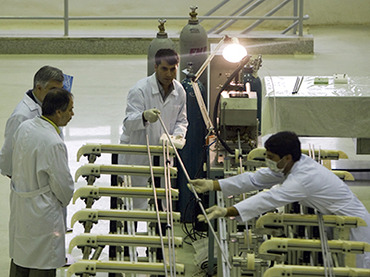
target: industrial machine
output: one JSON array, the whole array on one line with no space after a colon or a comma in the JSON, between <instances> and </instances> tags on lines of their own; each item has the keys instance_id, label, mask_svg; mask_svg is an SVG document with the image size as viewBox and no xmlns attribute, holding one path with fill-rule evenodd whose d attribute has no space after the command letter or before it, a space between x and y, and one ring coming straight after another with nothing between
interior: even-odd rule
<instances>
[{"instance_id":1,"label":"industrial machine","mask_svg":"<svg viewBox=\"0 0 370 277\"><path fill-rule=\"evenodd\" d=\"M356 268L356 255L368 252L370 248L368 243L349 241L350 229L366 225L363 219L356 217L326 216L294 203L244 223L223 218L217 219L217 224L208 223L210 229L205 243L194 242L197 254L208 250L207 260L200 253L196 259L199 266L204 269L208 276L251 276L255 277L270 276L351 276L352 272L357 276L366 276L370 274L370 270ZM207 139L208 155L204 168L208 178L214 179L228 177L247 171L254 171L260 167L265 167L265 150L258 145L258 136L260 132L261 112L261 85L257 72L262 62L261 56L254 57L246 56L238 63L233 65L224 61L219 53L222 47L218 44L211 55L193 78L194 94L199 93L196 82L206 66L210 65L209 113L204 114L204 103L197 98L208 133ZM336 151L308 149L303 151L322 164L333 159L347 158L343 151ZM213 196L214 192L209 192L209 204L228 207L257 193L253 192L225 199L220 192ZM339 178L353 181L353 176L345 172L334 172ZM332 229L333 235L328 238L326 228Z\"/></svg>"}]
</instances>

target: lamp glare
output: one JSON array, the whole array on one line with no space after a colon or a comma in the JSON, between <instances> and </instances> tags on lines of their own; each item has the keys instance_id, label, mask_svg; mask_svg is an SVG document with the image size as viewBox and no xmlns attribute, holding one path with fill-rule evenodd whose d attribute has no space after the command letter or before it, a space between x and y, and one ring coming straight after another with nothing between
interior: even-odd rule
<instances>
[{"instance_id":1,"label":"lamp glare","mask_svg":"<svg viewBox=\"0 0 370 277\"><path fill-rule=\"evenodd\" d=\"M222 54L224 58L228 61L232 63L236 63L242 60L247 54L247 50L242 45L238 44L228 44L224 49Z\"/></svg>"}]
</instances>

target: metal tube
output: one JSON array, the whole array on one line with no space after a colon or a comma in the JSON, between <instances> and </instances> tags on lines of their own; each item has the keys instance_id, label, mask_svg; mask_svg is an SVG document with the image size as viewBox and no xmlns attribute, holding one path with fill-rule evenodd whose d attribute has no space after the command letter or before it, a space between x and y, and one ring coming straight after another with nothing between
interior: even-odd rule
<instances>
[{"instance_id":1,"label":"metal tube","mask_svg":"<svg viewBox=\"0 0 370 277\"><path fill-rule=\"evenodd\" d=\"M217 44L213 52L208 56L206 60L199 69L196 73L195 76L194 82L196 83L199 78L216 54L225 41L228 37L226 36L224 36L221 41Z\"/></svg>"},{"instance_id":2,"label":"metal tube","mask_svg":"<svg viewBox=\"0 0 370 277\"><path fill-rule=\"evenodd\" d=\"M257 20L261 19L276 20L292 20L299 19L299 17L289 16L275 16L271 17L267 16L198 16L198 19L209 20L222 20L226 19L241 20ZM163 16L121 16L113 17L101 16L71 16L68 20L154 20L158 21L158 18L163 18ZM188 19L188 17L180 16L167 16L166 19L169 20L183 20ZM305 16L304 19L308 19Z\"/></svg>"},{"instance_id":3,"label":"metal tube","mask_svg":"<svg viewBox=\"0 0 370 277\"><path fill-rule=\"evenodd\" d=\"M93 255L91 259L92 260L98 260L101 254L103 249L104 249L105 245L103 246L98 246Z\"/></svg>"},{"instance_id":4,"label":"metal tube","mask_svg":"<svg viewBox=\"0 0 370 277\"><path fill-rule=\"evenodd\" d=\"M291 1L292 0L285 0L285 1L281 3L269 12L264 15L264 17L268 16L269 17L273 14L279 10ZM258 20L247 28L240 33L244 34L255 28L257 26L261 24L264 20L265 19L260 19Z\"/></svg>"},{"instance_id":5,"label":"metal tube","mask_svg":"<svg viewBox=\"0 0 370 277\"><path fill-rule=\"evenodd\" d=\"M297 20L301 18L298 16L225 16L222 15L218 16L198 16L198 19L209 20L222 20L226 19L245 20L257 20L261 19L270 20ZM158 18L162 18L164 16L69 16L67 21L76 20L153 20L158 21ZM1 19L8 20L64 20L64 16L0 16L0 21ZM188 19L188 17L182 16L167 16L166 19L177 20L183 20ZM305 15L307 16L302 16L302 19L309 19L309 16Z\"/></svg>"},{"instance_id":6,"label":"metal tube","mask_svg":"<svg viewBox=\"0 0 370 277\"><path fill-rule=\"evenodd\" d=\"M261 16L198 16L198 19L209 20L225 20L229 19L242 20L257 20L261 19L272 20L297 20L301 18L298 16L275 16L271 17ZM67 21L76 20L153 20L158 21L158 18L163 18L163 16L103 16L69 16ZM64 15L63 17L59 16L40 17L36 16L0 16L0 19L7 20L64 20ZM166 19L177 20L185 20L189 17L180 16L166 16ZM302 19L308 19L310 16L302 16Z\"/></svg>"},{"instance_id":7,"label":"metal tube","mask_svg":"<svg viewBox=\"0 0 370 277\"><path fill-rule=\"evenodd\" d=\"M239 11L252 3L255 0L251 0L247 2L238 9L232 13L231 12L230 16L234 16ZM228 20L224 20L222 21L218 24L209 30L208 33L212 33L215 30L220 26L226 22Z\"/></svg>"},{"instance_id":8,"label":"metal tube","mask_svg":"<svg viewBox=\"0 0 370 277\"><path fill-rule=\"evenodd\" d=\"M298 15L299 19L299 36L303 36L303 19L305 19L305 17L303 15L304 2L303 0L299 0L299 17Z\"/></svg>"},{"instance_id":9,"label":"metal tube","mask_svg":"<svg viewBox=\"0 0 370 277\"><path fill-rule=\"evenodd\" d=\"M0 16L0 19L7 20L64 20L64 17L58 16L47 16L43 17L33 16Z\"/></svg>"},{"instance_id":10,"label":"metal tube","mask_svg":"<svg viewBox=\"0 0 370 277\"><path fill-rule=\"evenodd\" d=\"M293 16L298 16L298 0L294 0L293 5ZM292 27L294 27L293 34L296 34L297 32L297 24L293 24ZM294 22L297 23L299 22Z\"/></svg>"},{"instance_id":11,"label":"metal tube","mask_svg":"<svg viewBox=\"0 0 370 277\"><path fill-rule=\"evenodd\" d=\"M259 0L257 1L240 13L240 15L244 15L251 11L264 2L264 0ZM235 20L230 20L229 22L222 27L215 31L217 32L214 33L218 34L235 23L237 21Z\"/></svg>"},{"instance_id":12,"label":"metal tube","mask_svg":"<svg viewBox=\"0 0 370 277\"><path fill-rule=\"evenodd\" d=\"M281 32L281 34L285 34L290 31L290 30L294 28L294 35L296 32L297 26L299 23L299 21L297 20L295 21L289 26Z\"/></svg>"},{"instance_id":13,"label":"metal tube","mask_svg":"<svg viewBox=\"0 0 370 277\"><path fill-rule=\"evenodd\" d=\"M208 16L212 14L216 11L221 7L225 5L226 3L230 1L231 0L223 0L223 1L207 12L206 11L205 16Z\"/></svg>"},{"instance_id":14,"label":"metal tube","mask_svg":"<svg viewBox=\"0 0 370 277\"><path fill-rule=\"evenodd\" d=\"M64 0L64 36L68 36L69 34L69 7L68 3L69 5L69 0Z\"/></svg>"},{"instance_id":15,"label":"metal tube","mask_svg":"<svg viewBox=\"0 0 370 277\"><path fill-rule=\"evenodd\" d=\"M165 125L160 115L158 115L158 118L171 144L171 145L174 149L177 158L179 162L187 180L190 184L192 188L192 192L194 193L195 198L198 203L203 215L204 215L207 222L209 226L209 228L214 236L215 239L224 258L227 263L229 268L231 269L231 265L228 259L226 254L223 252L221 244L218 238L217 237L215 232L208 217L199 197L190 181L191 180L178 152Z\"/></svg>"}]
</instances>

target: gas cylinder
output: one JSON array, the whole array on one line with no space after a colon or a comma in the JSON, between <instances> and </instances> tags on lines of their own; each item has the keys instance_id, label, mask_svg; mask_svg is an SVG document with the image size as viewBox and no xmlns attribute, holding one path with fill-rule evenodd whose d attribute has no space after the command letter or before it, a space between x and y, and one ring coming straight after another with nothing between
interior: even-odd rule
<instances>
[{"instance_id":1,"label":"gas cylinder","mask_svg":"<svg viewBox=\"0 0 370 277\"><path fill-rule=\"evenodd\" d=\"M190 16L188 23L182 30L179 37L180 51L181 58L180 59L180 80L184 79L187 76L181 72L186 68L189 62L192 62L193 72L196 73L207 58L208 54L208 39L207 34L205 30L199 23L196 10L199 7L193 6L189 8L191 9ZM207 85L207 75L204 71L200 78L201 83L206 87Z\"/></svg>"},{"instance_id":2,"label":"gas cylinder","mask_svg":"<svg viewBox=\"0 0 370 277\"><path fill-rule=\"evenodd\" d=\"M160 49L175 49L175 45L173 41L169 38L168 39L168 35L165 31L164 23L166 22L166 19L159 19L158 21L159 23L159 27L158 25L159 31L155 39L152 40L149 46L148 51L148 63L147 72L148 76L152 75L154 72L155 56L156 52Z\"/></svg>"},{"instance_id":3,"label":"gas cylinder","mask_svg":"<svg viewBox=\"0 0 370 277\"><path fill-rule=\"evenodd\" d=\"M203 164L205 161L206 153L204 148L207 131L194 91L191 80L194 75L190 62L185 72L186 76L181 82L186 92L187 106L187 117L189 125L188 126L186 136L186 143L183 149L179 150L179 153L184 164L190 179L200 178L204 178ZM194 222L195 215L202 211L197 211L198 205L195 200L191 201L193 194L188 188L187 185L188 181L181 167L178 166L177 186L179 190L179 194L178 209L181 214L181 222ZM206 92L204 87L199 80L197 82L204 102L206 103Z\"/></svg>"}]
</instances>

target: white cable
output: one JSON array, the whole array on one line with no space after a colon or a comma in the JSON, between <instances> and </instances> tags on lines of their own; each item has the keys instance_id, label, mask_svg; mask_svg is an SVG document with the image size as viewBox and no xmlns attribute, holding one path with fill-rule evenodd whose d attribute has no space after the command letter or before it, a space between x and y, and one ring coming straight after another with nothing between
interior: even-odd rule
<instances>
[{"instance_id":1,"label":"white cable","mask_svg":"<svg viewBox=\"0 0 370 277\"><path fill-rule=\"evenodd\" d=\"M170 214L172 214L172 205L169 205L172 201L170 193L171 188L170 183L170 176L168 175L169 163L169 159L166 154L166 150L168 149L168 142L162 141L163 160L164 172L165 194L166 208L167 224L166 228L167 232L168 246L169 261L170 269L170 276L173 277L174 275L176 264L175 266L174 260L174 256L172 253L174 252L174 248L172 248L172 234L171 229L172 231L173 227L170 217ZM166 146L167 143L167 148Z\"/></svg>"},{"instance_id":2,"label":"white cable","mask_svg":"<svg viewBox=\"0 0 370 277\"><path fill-rule=\"evenodd\" d=\"M169 196L170 202L169 200L170 214L170 222L171 226L172 242L171 240L172 246L172 253L173 259L172 257L174 272L174 276L176 277L176 263L175 244L175 240L174 227L173 229L174 224L173 215L172 210L173 212L172 201L172 193L171 188L172 190L171 181L169 183ZM166 143L166 153L167 161L170 161L169 147L168 140ZM169 180L171 180L170 177L171 176L171 172L169 167L167 167L167 175Z\"/></svg>"},{"instance_id":3,"label":"white cable","mask_svg":"<svg viewBox=\"0 0 370 277\"><path fill-rule=\"evenodd\" d=\"M166 277L168 276L166 259L164 249L164 244L162 231L160 218L159 214L159 210L157 201L157 197L155 185L154 175L153 171L153 167L151 157L149 141L148 133L148 129L146 127L146 138L147 150L148 154L150 171L152 183L153 193L154 198L154 202L156 210L158 225L159 232L161 244L163 260L165 275Z\"/></svg>"},{"instance_id":4,"label":"white cable","mask_svg":"<svg viewBox=\"0 0 370 277\"><path fill-rule=\"evenodd\" d=\"M166 127L160 115L158 115L158 118L173 148L177 158L185 175L187 180L190 184L194 195L197 202L198 203L203 215L204 215L208 225L221 252L226 261L229 268L231 269L231 265L227 257L227 256L222 249L221 243L220 242L213 228L204 208L199 197L190 181L191 180L178 152L176 148Z\"/></svg>"},{"instance_id":5,"label":"white cable","mask_svg":"<svg viewBox=\"0 0 370 277\"><path fill-rule=\"evenodd\" d=\"M239 158L240 174L242 174L242 160L243 160L241 144L240 135L239 129L237 132L238 136L238 142L239 154ZM245 224L247 238L248 238L249 238L249 234L248 223L247 221ZM247 240L247 248L249 252L250 250L250 244L249 239L248 239ZM245 194L242 195L243 199L244 201L245 199Z\"/></svg>"},{"instance_id":6,"label":"white cable","mask_svg":"<svg viewBox=\"0 0 370 277\"><path fill-rule=\"evenodd\" d=\"M226 223L226 218L224 217L222 218L218 218L218 222L220 238L223 247L223 251L225 251L225 253L229 253L228 250L227 236ZM230 277L230 269L224 265L227 265L224 257L222 257L222 269L223 277ZM221 191L216 193L217 203L218 205L223 207L225 204Z\"/></svg>"},{"instance_id":7,"label":"white cable","mask_svg":"<svg viewBox=\"0 0 370 277\"><path fill-rule=\"evenodd\" d=\"M129 254L130 262L137 262L136 247L130 246L129 245L128 250ZM135 225L133 221L128 221L126 227L127 225L127 233L130 235L135 236ZM133 199L131 198L124 198L124 203L126 203L126 210L133 210ZM126 187L131 187L131 178L128 176L126 176L125 188Z\"/></svg>"},{"instance_id":8,"label":"white cable","mask_svg":"<svg viewBox=\"0 0 370 277\"><path fill-rule=\"evenodd\" d=\"M328 247L327 235L326 237L325 227L322 215L318 210L316 213L318 217L320 236L321 244L322 248L325 274L325 277L335 277L335 275L333 271L333 267L334 267L332 258L329 246Z\"/></svg>"}]
</instances>

